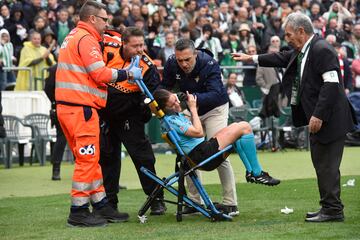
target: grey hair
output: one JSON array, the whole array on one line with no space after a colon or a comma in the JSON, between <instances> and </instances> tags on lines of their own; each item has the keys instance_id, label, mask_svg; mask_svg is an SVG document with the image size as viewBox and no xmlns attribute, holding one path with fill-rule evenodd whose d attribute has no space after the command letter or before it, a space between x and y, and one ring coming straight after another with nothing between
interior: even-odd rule
<instances>
[{"instance_id":1,"label":"grey hair","mask_svg":"<svg viewBox=\"0 0 360 240\"><path fill-rule=\"evenodd\" d=\"M32 40L33 36L36 35L36 34L41 35L41 33L33 29L31 29L30 31L29 29L29 34L28 39L31 40Z\"/></svg>"},{"instance_id":2,"label":"grey hair","mask_svg":"<svg viewBox=\"0 0 360 240\"><path fill-rule=\"evenodd\" d=\"M178 40L175 45L175 50L180 51L184 51L182 50L189 49L193 51L191 52L195 52L195 46L193 41L189 39L182 38Z\"/></svg>"},{"instance_id":3,"label":"grey hair","mask_svg":"<svg viewBox=\"0 0 360 240\"><path fill-rule=\"evenodd\" d=\"M310 35L314 33L314 31L312 23L310 18L306 15L302 13L298 12L294 12L290 14L289 14L286 19L284 23L284 27L288 26L292 27L296 32L300 27L303 27L304 30L307 35Z\"/></svg>"},{"instance_id":4,"label":"grey hair","mask_svg":"<svg viewBox=\"0 0 360 240\"><path fill-rule=\"evenodd\" d=\"M336 38L337 39L335 35L334 34L331 34L327 35L325 39L327 41L331 41L332 39L335 43L336 42Z\"/></svg>"}]
</instances>

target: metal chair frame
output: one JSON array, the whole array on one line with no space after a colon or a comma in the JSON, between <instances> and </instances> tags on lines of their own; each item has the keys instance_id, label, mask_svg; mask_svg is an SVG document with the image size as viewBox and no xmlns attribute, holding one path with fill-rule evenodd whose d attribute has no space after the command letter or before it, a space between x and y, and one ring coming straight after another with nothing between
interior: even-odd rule
<instances>
[{"instance_id":1,"label":"metal chair frame","mask_svg":"<svg viewBox=\"0 0 360 240\"><path fill-rule=\"evenodd\" d=\"M152 202L156 200L158 193L164 189L164 188L177 197L177 202L169 201L165 201L170 203L177 204L177 212L176 217L177 221L182 221L182 209L184 205L190 206L194 208L203 215L213 221L232 220L232 217L217 210L200 181L194 170L200 169L207 163L211 161L219 155L229 151L234 146L230 145L212 156L204 160L199 164L193 167L189 167L188 158L178 143L179 137L176 131L172 129L164 116L165 116L161 109L159 109L157 104L152 95L147 88L143 81L137 80L136 82L142 91L150 100L149 105L153 113L166 123L166 140L169 140L170 145L177 151L180 164L179 165L178 171L166 178L161 179L144 167L140 169L144 174L158 184L152 193L147 199L141 208L138 213L138 217L141 223L143 223L147 221L145 214L150 207ZM188 175L193 182L205 204L205 208L187 197L184 186L184 177ZM174 183L178 183L178 189L173 187Z\"/></svg>"},{"instance_id":2,"label":"metal chair frame","mask_svg":"<svg viewBox=\"0 0 360 240\"><path fill-rule=\"evenodd\" d=\"M297 137L296 141L296 145L297 149L302 149L309 150L310 145L309 134L308 126L298 127L292 126L294 125L289 125L285 122L279 126L276 127L276 134L277 144L280 149L284 149L284 148L280 143L279 139L283 136L285 132L289 132L301 130L304 130L303 134L305 134L305 136L303 136L304 140L304 145L302 148L300 142L301 138ZM291 118L291 107L285 107L281 109L280 108L281 117L285 119L287 118Z\"/></svg>"},{"instance_id":3,"label":"metal chair frame","mask_svg":"<svg viewBox=\"0 0 360 240\"><path fill-rule=\"evenodd\" d=\"M18 144L18 148L19 164L21 166L23 166L24 162L24 146L31 141L31 137L21 135L20 130L21 126L25 127L29 127L25 125L21 119L15 116L7 115L3 115L4 121L4 125L6 132L7 136L3 139L1 139L2 144L3 146L4 158L4 164L5 168L11 168L12 166L12 151L14 144Z\"/></svg>"},{"instance_id":4,"label":"metal chair frame","mask_svg":"<svg viewBox=\"0 0 360 240\"><path fill-rule=\"evenodd\" d=\"M35 114L30 114L24 117L24 124L30 127L31 127L32 131L33 142L34 144L31 150L31 156L30 163L32 163L32 159L34 154L34 149L35 151L35 155L38 157L40 165L45 165L46 161L46 146L49 141L50 145L50 149L51 149L53 144L56 140L56 137L52 135L49 133L50 119L49 115L40 113L33 113Z\"/></svg>"}]
</instances>

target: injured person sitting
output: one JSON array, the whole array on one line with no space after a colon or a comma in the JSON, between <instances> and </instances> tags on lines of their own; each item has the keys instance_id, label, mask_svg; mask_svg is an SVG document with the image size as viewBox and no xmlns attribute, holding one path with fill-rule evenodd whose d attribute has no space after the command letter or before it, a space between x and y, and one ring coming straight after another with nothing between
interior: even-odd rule
<instances>
[{"instance_id":1,"label":"injured person sitting","mask_svg":"<svg viewBox=\"0 0 360 240\"><path fill-rule=\"evenodd\" d=\"M187 106L190 113L190 119L183 114L181 105L179 99L176 94L164 89L160 89L154 92L154 97L159 106L165 113L165 117L171 128L176 131L180 139L178 143L187 156L190 158L193 163L197 164L210 157L228 146L232 143L236 150L246 169L246 182L262 184L270 186L274 186L279 184L280 180L271 177L267 172L263 171L258 161L254 136L252 129L249 123L244 121L233 123L217 132L214 137L207 141L204 137L204 131L197 112L197 100L196 96L187 92L185 98ZM201 167L201 170L210 171L216 168L225 160L227 156L220 155ZM162 121L162 127L166 129L164 121Z\"/></svg>"}]
</instances>

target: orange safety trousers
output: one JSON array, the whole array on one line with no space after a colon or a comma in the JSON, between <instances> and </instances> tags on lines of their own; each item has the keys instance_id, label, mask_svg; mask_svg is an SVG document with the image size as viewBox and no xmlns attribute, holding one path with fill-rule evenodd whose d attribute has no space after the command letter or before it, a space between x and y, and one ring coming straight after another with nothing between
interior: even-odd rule
<instances>
[{"instance_id":1,"label":"orange safety trousers","mask_svg":"<svg viewBox=\"0 0 360 240\"><path fill-rule=\"evenodd\" d=\"M99 202L106 197L104 188L101 168L99 164L100 154L100 136L99 117L96 109L88 107L57 104L57 114L60 124L71 150L75 158L75 167L72 181L71 200L72 206L79 207L86 204Z\"/></svg>"}]
</instances>

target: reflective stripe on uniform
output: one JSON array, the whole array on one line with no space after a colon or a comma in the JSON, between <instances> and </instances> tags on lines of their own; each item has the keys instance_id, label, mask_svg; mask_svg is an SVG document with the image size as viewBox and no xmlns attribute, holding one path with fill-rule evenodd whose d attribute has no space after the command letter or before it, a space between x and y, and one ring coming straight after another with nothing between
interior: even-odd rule
<instances>
[{"instance_id":1,"label":"reflective stripe on uniform","mask_svg":"<svg viewBox=\"0 0 360 240\"><path fill-rule=\"evenodd\" d=\"M103 179L101 178L102 179L94 180L92 183L92 190L96 190L97 189L103 185Z\"/></svg>"},{"instance_id":2,"label":"reflective stripe on uniform","mask_svg":"<svg viewBox=\"0 0 360 240\"><path fill-rule=\"evenodd\" d=\"M79 91L95 95L105 100L107 99L107 92L102 91L96 88L94 88L84 85L77 83L66 82L56 81L56 88L61 88L73 90Z\"/></svg>"},{"instance_id":3,"label":"reflective stripe on uniform","mask_svg":"<svg viewBox=\"0 0 360 240\"><path fill-rule=\"evenodd\" d=\"M73 181L72 184L72 189L79 191L90 191L91 189L91 185L92 187L91 183L77 182Z\"/></svg>"},{"instance_id":4,"label":"reflective stripe on uniform","mask_svg":"<svg viewBox=\"0 0 360 240\"><path fill-rule=\"evenodd\" d=\"M79 191L88 191L95 190L102 186L103 184L103 179L97 179L99 180L95 180L91 183L79 182L73 181L72 184L72 189Z\"/></svg>"},{"instance_id":5,"label":"reflective stripe on uniform","mask_svg":"<svg viewBox=\"0 0 360 240\"><path fill-rule=\"evenodd\" d=\"M74 206L82 206L89 203L89 197L71 197L71 205Z\"/></svg>"},{"instance_id":6,"label":"reflective stripe on uniform","mask_svg":"<svg viewBox=\"0 0 360 240\"><path fill-rule=\"evenodd\" d=\"M112 80L116 80L118 77L118 70L114 69L110 69L112 70Z\"/></svg>"},{"instance_id":7,"label":"reflective stripe on uniform","mask_svg":"<svg viewBox=\"0 0 360 240\"><path fill-rule=\"evenodd\" d=\"M106 196L105 192L96 192L98 193L91 194L90 198L91 198L92 203L97 203L101 201L102 199L106 197Z\"/></svg>"},{"instance_id":8,"label":"reflective stripe on uniform","mask_svg":"<svg viewBox=\"0 0 360 240\"><path fill-rule=\"evenodd\" d=\"M70 64L62 62L59 62L57 68L63 70L67 70L75 72L86 73L87 73L85 68L82 66L81 66L74 64Z\"/></svg>"},{"instance_id":9,"label":"reflective stripe on uniform","mask_svg":"<svg viewBox=\"0 0 360 240\"><path fill-rule=\"evenodd\" d=\"M102 61L97 61L99 62L95 62L90 65L86 67L86 71L88 72L92 72L92 71L96 70L105 66L105 63Z\"/></svg>"}]
</instances>

